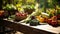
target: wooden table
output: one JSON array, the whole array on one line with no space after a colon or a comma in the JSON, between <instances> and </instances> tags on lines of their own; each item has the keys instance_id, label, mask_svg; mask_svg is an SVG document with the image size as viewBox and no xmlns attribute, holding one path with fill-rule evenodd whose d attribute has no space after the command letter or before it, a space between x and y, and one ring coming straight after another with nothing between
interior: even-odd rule
<instances>
[{"instance_id":1,"label":"wooden table","mask_svg":"<svg viewBox=\"0 0 60 34\"><path fill-rule=\"evenodd\" d=\"M17 31L19 31L25 34L59 34L60 32L60 27L53 27L47 24L45 25L41 25L35 26L31 26L28 24L17 22L12 21L14 20L7 20L6 19L2 20L2 21L1 25L2 24L6 27L8 27Z\"/></svg>"}]
</instances>

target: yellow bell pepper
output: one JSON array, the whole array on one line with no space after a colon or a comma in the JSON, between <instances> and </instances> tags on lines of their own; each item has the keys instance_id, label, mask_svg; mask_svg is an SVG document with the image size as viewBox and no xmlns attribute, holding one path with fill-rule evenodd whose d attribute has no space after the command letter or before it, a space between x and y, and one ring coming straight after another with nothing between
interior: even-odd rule
<instances>
[{"instance_id":1,"label":"yellow bell pepper","mask_svg":"<svg viewBox=\"0 0 60 34\"><path fill-rule=\"evenodd\" d=\"M44 22L44 18L40 16L36 16L37 20L41 22L39 23L43 23Z\"/></svg>"}]
</instances>

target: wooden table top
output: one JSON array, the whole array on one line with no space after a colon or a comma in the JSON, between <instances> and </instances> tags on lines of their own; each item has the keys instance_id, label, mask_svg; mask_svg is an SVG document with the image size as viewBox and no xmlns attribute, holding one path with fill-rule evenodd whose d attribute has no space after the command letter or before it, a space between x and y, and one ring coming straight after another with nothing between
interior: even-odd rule
<instances>
[{"instance_id":1,"label":"wooden table top","mask_svg":"<svg viewBox=\"0 0 60 34\"><path fill-rule=\"evenodd\" d=\"M3 19L5 20L16 23L21 25L21 24L28 27L33 28L39 30L41 30L53 33L59 34L60 32L60 26L58 27L53 27L47 24L46 25L42 25L34 26L30 26L30 25L25 23L15 22L12 20Z\"/></svg>"}]
</instances>

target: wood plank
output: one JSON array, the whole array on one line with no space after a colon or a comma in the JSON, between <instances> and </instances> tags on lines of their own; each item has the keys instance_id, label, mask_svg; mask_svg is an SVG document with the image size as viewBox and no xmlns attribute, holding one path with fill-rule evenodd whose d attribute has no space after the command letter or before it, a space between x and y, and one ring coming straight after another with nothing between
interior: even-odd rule
<instances>
[{"instance_id":1,"label":"wood plank","mask_svg":"<svg viewBox=\"0 0 60 34\"><path fill-rule=\"evenodd\" d=\"M50 33L52 32L45 31L38 29L37 29L30 27L20 24L8 21L4 20L3 20L2 24L6 27L8 27L17 31L19 31L25 34L56 34L54 33Z\"/></svg>"}]
</instances>

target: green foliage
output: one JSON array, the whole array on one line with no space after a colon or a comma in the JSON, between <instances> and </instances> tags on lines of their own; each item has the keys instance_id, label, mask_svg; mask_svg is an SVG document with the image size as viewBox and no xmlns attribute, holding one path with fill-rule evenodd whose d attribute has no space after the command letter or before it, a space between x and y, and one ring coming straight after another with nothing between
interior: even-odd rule
<instances>
[{"instance_id":1,"label":"green foliage","mask_svg":"<svg viewBox=\"0 0 60 34\"><path fill-rule=\"evenodd\" d=\"M35 9L35 7L32 3L32 5L25 5L26 7L24 8L29 9Z\"/></svg>"},{"instance_id":2,"label":"green foliage","mask_svg":"<svg viewBox=\"0 0 60 34\"><path fill-rule=\"evenodd\" d=\"M12 10L17 8L12 4L7 4L7 5L2 8L6 10Z\"/></svg>"},{"instance_id":3,"label":"green foliage","mask_svg":"<svg viewBox=\"0 0 60 34\"><path fill-rule=\"evenodd\" d=\"M26 0L27 3L35 3L35 0Z\"/></svg>"}]
</instances>

